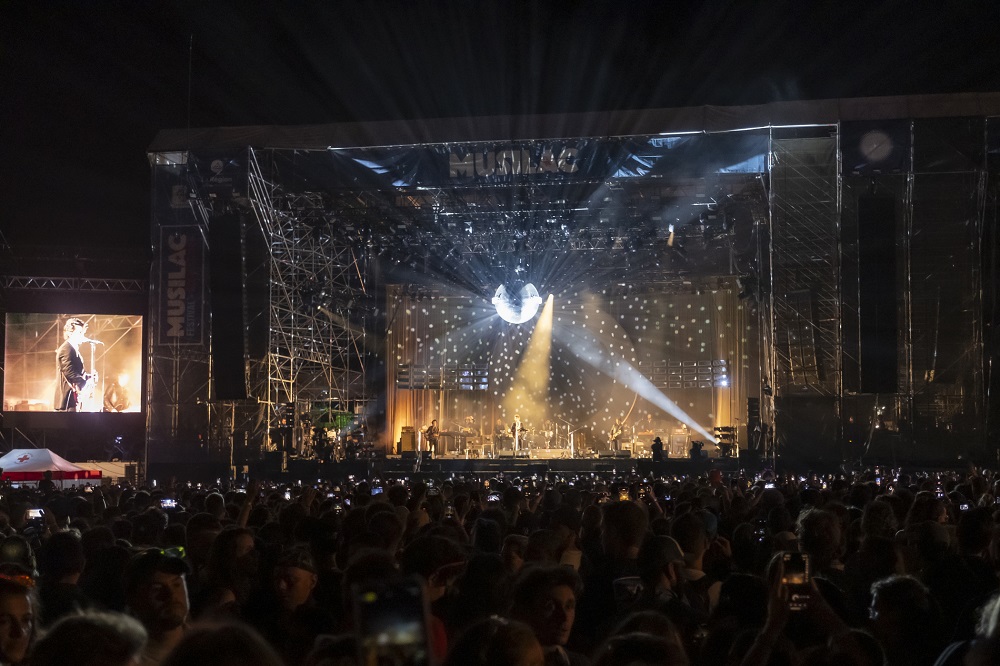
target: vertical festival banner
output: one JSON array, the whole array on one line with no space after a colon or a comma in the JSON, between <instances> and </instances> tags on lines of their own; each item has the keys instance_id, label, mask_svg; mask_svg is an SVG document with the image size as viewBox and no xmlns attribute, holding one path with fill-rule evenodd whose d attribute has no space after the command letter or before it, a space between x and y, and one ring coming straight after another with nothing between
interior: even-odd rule
<instances>
[{"instance_id":1,"label":"vertical festival banner","mask_svg":"<svg viewBox=\"0 0 1000 666\"><path fill-rule=\"evenodd\" d=\"M204 270L204 245L202 235L197 225L161 227L159 247L159 280L160 288L157 303L156 345L200 345L204 343L204 313L205 303Z\"/></svg>"}]
</instances>

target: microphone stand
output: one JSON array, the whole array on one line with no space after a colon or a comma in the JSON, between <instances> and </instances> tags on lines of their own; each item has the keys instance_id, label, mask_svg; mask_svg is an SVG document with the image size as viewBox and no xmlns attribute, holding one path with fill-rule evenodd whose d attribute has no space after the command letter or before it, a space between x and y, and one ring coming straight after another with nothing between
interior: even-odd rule
<instances>
[{"instance_id":1,"label":"microphone stand","mask_svg":"<svg viewBox=\"0 0 1000 666\"><path fill-rule=\"evenodd\" d=\"M574 429L572 427L572 423L560 417L556 416L555 418L566 425L567 433L567 437L569 442L570 454L571 459L576 457L575 444L573 434L581 429L579 427Z\"/></svg>"}]
</instances>

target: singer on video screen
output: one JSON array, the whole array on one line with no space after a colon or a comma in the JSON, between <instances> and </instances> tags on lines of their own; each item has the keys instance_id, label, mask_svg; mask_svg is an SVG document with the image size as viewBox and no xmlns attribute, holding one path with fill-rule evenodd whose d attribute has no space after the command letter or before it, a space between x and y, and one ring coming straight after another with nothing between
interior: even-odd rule
<instances>
[{"instance_id":1,"label":"singer on video screen","mask_svg":"<svg viewBox=\"0 0 1000 666\"><path fill-rule=\"evenodd\" d=\"M97 344L97 341L87 339L87 324L81 319L74 317L67 321L63 329L64 341L56 351L57 361L57 371L59 378L55 407L56 411L90 411L87 407L93 400L97 376L95 372L85 373L84 361L79 349L80 345L84 343Z\"/></svg>"}]
</instances>

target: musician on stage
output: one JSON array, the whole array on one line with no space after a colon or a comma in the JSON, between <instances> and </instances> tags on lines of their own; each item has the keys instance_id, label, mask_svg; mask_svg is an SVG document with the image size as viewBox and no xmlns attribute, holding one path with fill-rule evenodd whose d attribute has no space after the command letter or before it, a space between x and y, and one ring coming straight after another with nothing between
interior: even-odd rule
<instances>
[{"instance_id":1,"label":"musician on stage","mask_svg":"<svg viewBox=\"0 0 1000 666\"><path fill-rule=\"evenodd\" d=\"M659 424L654 419L652 413L647 412L646 417L637 427L638 431L641 433L653 433L660 430Z\"/></svg>"},{"instance_id":2,"label":"musician on stage","mask_svg":"<svg viewBox=\"0 0 1000 666\"><path fill-rule=\"evenodd\" d=\"M610 444L613 451L620 451L620 440L624 432L624 425L620 419L616 418L609 435Z\"/></svg>"},{"instance_id":3,"label":"musician on stage","mask_svg":"<svg viewBox=\"0 0 1000 666\"><path fill-rule=\"evenodd\" d=\"M493 439L492 443L495 451L504 448L509 438L509 429L503 418L497 418L493 431Z\"/></svg>"},{"instance_id":4,"label":"musician on stage","mask_svg":"<svg viewBox=\"0 0 1000 666\"><path fill-rule=\"evenodd\" d=\"M131 405L130 398L126 388L129 378L128 374L124 372L119 372L107 387L104 393L104 412L125 412Z\"/></svg>"},{"instance_id":5,"label":"musician on stage","mask_svg":"<svg viewBox=\"0 0 1000 666\"><path fill-rule=\"evenodd\" d=\"M471 435L478 434L476 419L473 415L467 415L464 419L464 423L462 429L463 434L467 434Z\"/></svg>"},{"instance_id":6,"label":"musician on stage","mask_svg":"<svg viewBox=\"0 0 1000 666\"><path fill-rule=\"evenodd\" d=\"M437 452L437 448L440 431L435 418L427 428L424 433L428 448L428 450L436 454Z\"/></svg>"},{"instance_id":7,"label":"musician on stage","mask_svg":"<svg viewBox=\"0 0 1000 666\"><path fill-rule=\"evenodd\" d=\"M65 323L63 331L64 342L56 349L58 381L54 407L56 411L71 412L79 411L80 398L85 389L93 390L93 385L96 380L96 373L85 373L83 358L79 349L80 344L87 342L87 325L80 318L72 317Z\"/></svg>"},{"instance_id":8,"label":"musician on stage","mask_svg":"<svg viewBox=\"0 0 1000 666\"><path fill-rule=\"evenodd\" d=\"M546 448L555 448L556 440L556 427L553 421L549 419L544 421L542 429L542 436L544 440Z\"/></svg>"},{"instance_id":9,"label":"musician on stage","mask_svg":"<svg viewBox=\"0 0 1000 666\"><path fill-rule=\"evenodd\" d=\"M519 415L515 414L513 423L510 428L510 434L513 438L515 451L521 450L523 443L523 437L527 430L522 423Z\"/></svg>"}]
</instances>

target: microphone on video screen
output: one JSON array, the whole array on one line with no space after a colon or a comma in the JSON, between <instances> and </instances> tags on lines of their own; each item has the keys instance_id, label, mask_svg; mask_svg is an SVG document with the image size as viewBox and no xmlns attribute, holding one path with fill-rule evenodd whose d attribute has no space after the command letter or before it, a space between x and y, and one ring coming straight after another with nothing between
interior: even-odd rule
<instances>
[{"instance_id":1,"label":"microphone on video screen","mask_svg":"<svg viewBox=\"0 0 1000 666\"><path fill-rule=\"evenodd\" d=\"M102 341L90 339L83 339L82 342L103 345L105 344Z\"/></svg>"}]
</instances>

